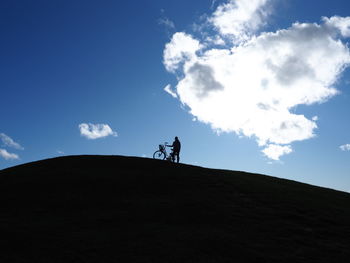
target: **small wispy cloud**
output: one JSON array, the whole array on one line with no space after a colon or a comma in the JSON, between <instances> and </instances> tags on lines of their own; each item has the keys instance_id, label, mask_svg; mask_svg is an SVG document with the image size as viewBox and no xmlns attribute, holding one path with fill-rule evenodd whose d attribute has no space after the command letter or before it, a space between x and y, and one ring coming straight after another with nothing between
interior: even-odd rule
<instances>
[{"instance_id":1,"label":"small wispy cloud","mask_svg":"<svg viewBox=\"0 0 350 263\"><path fill-rule=\"evenodd\" d=\"M177 94L176 91L173 90L170 84L169 84L164 88L164 92L165 91L172 96L172 97L177 98Z\"/></svg>"},{"instance_id":2,"label":"small wispy cloud","mask_svg":"<svg viewBox=\"0 0 350 263\"><path fill-rule=\"evenodd\" d=\"M80 123L79 126L81 136L83 136L89 139L97 139L109 136L111 136L118 137L117 132L113 131L108 124L100 124L84 123Z\"/></svg>"},{"instance_id":3,"label":"small wispy cloud","mask_svg":"<svg viewBox=\"0 0 350 263\"><path fill-rule=\"evenodd\" d=\"M21 150L25 149L20 145L20 144L14 141L14 140L4 133L0 133L0 139L5 147L6 146L16 149Z\"/></svg>"},{"instance_id":4,"label":"small wispy cloud","mask_svg":"<svg viewBox=\"0 0 350 263\"><path fill-rule=\"evenodd\" d=\"M6 160L12 160L19 159L19 156L18 155L13 153L9 153L6 149L0 149L0 157L4 158Z\"/></svg>"},{"instance_id":5,"label":"small wispy cloud","mask_svg":"<svg viewBox=\"0 0 350 263\"><path fill-rule=\"evenodd\" d=\"M173 21L172 22L169 18L165 17L161 17L163 18L158 19L158 23L161 25L163 25L167 27L169 29L175 29L175 25Z\"/></svg>"},{"instance_id":6,"label":"small wispy cloud","mask_svg":"<svg viewBox=\"0 0 350 263\"><path fill-rule=\"evenodd\" d=\"M163 30L164 28L166 33L169 37L176 29L175 23L165 15L165 10L163 9L161 9L161 16L157 21L160 26L162 26Z\"/></svg>"},{"instance_id":7,"label":"small wispy cloud","mask_svg":"<svg viewBox=\"0 0 350 263\"><path fill-rule=\"evenodd\" d=\"M339 146L339 148L343 151L350 151L350 144L346 144Z\"/></svg>"},{"instance_id":8,"label":"small wispy cloud","mask_svg":"<svg viewBox=\"0 0 350 263\"><path fill-rule=\"evenodd\" d=\"M215 5L217 1L218 0L212 0L211 6L210 9L214 9Z\"/></svg>"}]
</instances>

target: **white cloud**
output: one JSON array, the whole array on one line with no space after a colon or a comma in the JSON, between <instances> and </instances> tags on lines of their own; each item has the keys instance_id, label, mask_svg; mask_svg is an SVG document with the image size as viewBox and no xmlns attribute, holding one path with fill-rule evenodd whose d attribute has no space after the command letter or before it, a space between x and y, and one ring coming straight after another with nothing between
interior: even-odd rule
<instances>
[{"instance_id":1,"label":"white cloud","mask_svg":"<svg viewBox=\"0 0 350 263\"><path fill-rule=\"evenodd\" d=\"M213 9L217 1L218 0L212 0L211 7L209 8Z\"/></svg>"},{"instance_id":2,"label":"white cloud","mask_svg":"<svg viewBox=\"0 0 350 263\"><path fill-rule=\"evenodd\" d=\"M261 151L269 158L275 160L279 160L279 158L283 155L291 153L293 151L290 145L283 146L274 144L271 144Z\"/></svg>"},{"instance_id":3,"label":"white cloud","mask_svg":"<svg viewBox=\"0 0 350 263\"><path fill-rule=\"evenodd\" d=\"M175 29L175 25L173 21L172 22L169 18L165 17L163 17L159 19L158 22L161 25L163 25L170 29Z\"/></svg>"},{"instance_id":4,"label":"white cloud","mask_svg":"<svg viewBox=\"0 0 350 263\"><path fill-rule=\"evenodd\" d=\"M229 36L239 41L243 41L247 39L265 23L265 19L268 15L269 11L266 4L269 0L230 0L226 3L218 6L218 7L209 20L217 29L221 35Z\"/></svg>"},{"instance_id":5,"label":"white cloud","mask_svg":"<svg viewBox=\"0 0 350 263\"><path fill-rule=\"evenodd\" d=\"M341 145L339 148L343 151L350 151L350 144L343 144L345 145Z\"/></svg>"},{"instance_id":6,"label":"white cloud","mask_svg":"<svg viewBox=\"0 0 350 263\"><path fill-rule=\"evenodd\" d=\"M234 16L245 5L246 10L256 10L241 18L241 28L227 22L226 27L217 26L219 34L233 33L238 36L245 32L247 37L244 43L233 44L220 49L203 45L203 41L197 40L194 36L180 32L175 34L170 42L165 46L164 55L164 64L167 70L174 73L176 69L180 73L179 80L175 88L179 100L190 108L190 113L200 121L211 125L214 130L225 132L233 132L237 134L255 138L260 146L265 147L263 151L270 159L278 159L283 155L292 152L291 143L312 138L315 134L317 117L308 118L300 113L296 114L295 108L299 105L308 105L324 102L338 93L334 86L341 73L350 62L350 54L347 45L341 41L339 32L343 27L343 23L336 23L334 19L323 19L324 24L308 23L295 23L289 28L273 32L266 32L256 36L249 34L255 31L259 25L264 24L259 19L264 17L260 8L268 1L252 1L253 4L231 1L218 7L211 19L215 21L225 20L230 9L230 16ZM341 34L346 37L346 32Z\"/></svg>"},{"instance_id":7,"label":"white cloud","mask_svg":"<svg viewBox=\"0 0 350 263\"><path fill-rule=\"evenodd\" d=\"M182 32L176 32L172 37L171 41L168 43L166 45L163 56L164 56L164 64L166 68L170 72L174 72L179 68L180 64L188 60L193 60L196 56L196 52L201 49L201 45L198 40L196 40L190 35L186 34Z\"/></svg>"},{"instance_id":8,"label":"white cloud","mask_svg":"<svg viewBox=\"0 0 350 263\"><path fill-rule=\"evenodd\" d=\"M117 136L117 133L112 130L109 125L105 124L100 124L83 123L79 124L79 127L81 135L89 139L96 139L105 137L110 136Z\"/></svg>"},{"instance_id":9,"label":"white cloud","mask_svg":"<svg viewBox=\"0 0 350 263\"><path fill-rule=\"evenodd\" d=\"M4 133L0 133L0 139L5 146L11 147L15 149L23 150L24 149L20 144L16 142L11 138L5 134Z\"/></svg>"},{"instance_id":10,"label":"white cloud","mask_svg":"<svg viewBox=\"0 0 350 263\"><path fill-rule=\"evenodd\" d=\"M13 153L9 153L6 149L0 149L0 157L4 158L5 160L18 159L19 159L19 156L18 155Z\"/></svg>"},{"instance_id":11,"label":"white cloud","mask_svg":"<svg viewBox=\"0 0 350 263\"><path fill-rule=\"evenodd\" d=\"M340 34L344 37L350 37L350 17L344 17L334 16L330 18L324 17L323 18L324 23L332 29L330 30L334 29L339 30Z\"/></svg>"},{"instance_id":12,"label":"white cloud","mask_svg":"<svg viewBox=\"0 0 350 263\"><path fill-rule=\"evenodd\" d=\"M177 98L177 94L176 91L173 90L170 84L169 84L164 88L164 92L165 91L172 96L172 97Z\"/></svg>"},{"instance_id":13,"label":"white cloud","mask_svg":"<svg viewBox=\"0 0 350 263\"><path fill-rule=\"evenodd\" d=\"M219 36L215 36L214 38L209 36L206 38L206 42L210 44L210 43L218 46L224 46L226 44L224 40Z\"/></svg>"}]
</instances>

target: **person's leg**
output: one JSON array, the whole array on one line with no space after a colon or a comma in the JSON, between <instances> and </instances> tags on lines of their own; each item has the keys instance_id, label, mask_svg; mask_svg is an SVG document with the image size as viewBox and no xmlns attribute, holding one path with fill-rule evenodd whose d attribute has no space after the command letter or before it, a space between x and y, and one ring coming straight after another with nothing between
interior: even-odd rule
<instances>
[{"instance_id":1,"label":"person's leg","mask_svg":"<svg viewBox=\"0 0 350 263\"><path fill-rule=\"evenodd\" d=\"M179 163L180 157L179 156L179 152L176 152L177 162L178 163Z\"/></svg>"}]
</instances>

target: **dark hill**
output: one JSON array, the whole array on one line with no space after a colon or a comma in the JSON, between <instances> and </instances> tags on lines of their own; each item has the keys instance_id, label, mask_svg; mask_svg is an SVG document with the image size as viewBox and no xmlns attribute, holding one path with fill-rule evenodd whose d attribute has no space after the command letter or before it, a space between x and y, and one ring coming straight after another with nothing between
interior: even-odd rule
<instances>
[{"instance_id":1,"label":"dark hill","mask_svg":"<svg viewBox=\"0 0 350 263\"><path fill-rule=\"evenodd\" d=\"M210 169L143 158L112 156L73 156L50 159L18 166L0 171L0 262L146 262L204 262L318 262L349 262L350 254L350 194L262 175L231 171Z\"/></svg>"}]
</instances>

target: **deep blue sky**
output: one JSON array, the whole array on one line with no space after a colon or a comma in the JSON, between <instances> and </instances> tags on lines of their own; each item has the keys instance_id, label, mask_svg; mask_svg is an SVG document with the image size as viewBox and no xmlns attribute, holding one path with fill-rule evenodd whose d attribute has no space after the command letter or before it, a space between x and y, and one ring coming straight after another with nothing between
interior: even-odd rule
<instances>
[{"instance_id":1,"label":"deep blue sky","mask_svg":"<svg viewBox=\"0 0 350 263\"><path fill-rule=\"evenodd\" d=\"M1 93L0 114L0 132L7 135L22 146L23 150L11 148L0 141L0 148L19 155L19 159L9 160L0 157L0 169L27 162L62 155L89 154L107 154L151 157L158 144L165 141L172 142L174 136L179 136L183 146L181 157L183 162L202 166L262 173L342 190L350 192L350 151L340 151L339 146L350 143L349 123L350 101L350 72L346 69L336 86L341 93L323 104L299 107L295 110L307 115L319 117L316 137L293 144L294 152L272 162L261 153L254 139L228 134L217 135L208 125L193 120L186 107L163 90L167 84L176 85L176 77L166 71L162 62L165 44L169 42L172 34L178 31L191 32L193 23L200 23L202 15L213 13L212 0L176 1L158 0L120 1L0 1L0 89ZM272 31L289 27L294 22L319 22L322 16L350 16L350 2L345 0L325 1L275 0L273 13L265 30ZM89 140L79 134L79 123L107 124L119 135L93 140ZM170 28L159 21L167 18L175 24L175 28ZM214 6L224 2L216 1Z\"/></svg>"}]
</instances>

